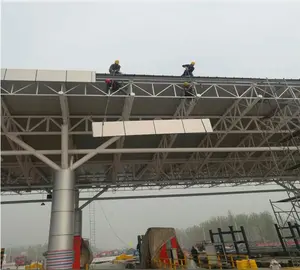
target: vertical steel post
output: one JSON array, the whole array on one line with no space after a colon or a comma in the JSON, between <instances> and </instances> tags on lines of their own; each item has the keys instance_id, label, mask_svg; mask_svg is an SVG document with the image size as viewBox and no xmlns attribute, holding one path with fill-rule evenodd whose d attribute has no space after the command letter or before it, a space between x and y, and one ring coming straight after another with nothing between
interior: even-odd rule
<instances>
[{"instance_id":1,"label":"vertical steel post","mask_svg":"<svg viewBox=\"0 0 300 270\"><path fill-rule=\"evenodd\" d=\"M240 226L240 228L244 241L248 256L251 256L251 252L249 244L246 233L244 227L245 226Z\"/></svg>"},{"instance_id":2,"label":"vertical steel post","mask_svg":"<svg viewBox=\"0 0 300 270\"><path fill-rule=\"evenodd\" d=\"M209 230L210 240L211 238L211 243L214 244L215 243L214 239L214 235L212 231L213 230Z\"/></svg>"},{"instance_id":3,"label":"vertical steel post","mask_svg":"<svg viewBox=\"0 0 300 270\"><path fill-rule=\"evenodd\" d=\"M237 254L241 253L239 251L238 243L235 236L236 230L235 232L233 226L229 226L230 232L232 237L233 243L236 251L236 255Z\"/></svg>"},{"instance_id":4,"label":"vertical steel post","mask_svg":"<svg viewBox=\"0 0 300 270\"><path fill-rule=\"evenodd\" d=\"M62 132L61 141L61 147L62 151L61 158L61 163L62 169L67 169L69 167L68 160L69 160L68 155L68 151L69 147L68 142L69 144L68 126L67 124L63 124L61 127Z\"/></svg>"},{"instance_id":5,"label":"vertical steel post","mask_svg":"<svg viewBox=\"0 0 300 270\"><path fill-rule=\"evenodd\" d=\"M47 269L72 269L73 261L73 249L74 227L74 187L75 183L74 178L74 172L69 169L63 169L56 172L54 182L51 215L49 234L48 250L47 255Z\"/></svg>"},{"instance_id":6,"label":"vertical steel post","mask_svg":"<svg viewBox=\"0 0 300 270\"><path fill-rule=\"evenodd\" d=\"M290 223L292 222L288 222L288 226L292 237L291 237L294 241L297 249L299 252L300 248L300 245L299 245L297 237L294 230L294 226Z\"/></svg>"},{"instance_id":7,"label":"vertical steel post","mask_svg":"<svg viewBox=\"0 0 300 270\"><path fill-rule=\"evenodd\" d=\"M79 190L76 189L74 192L74 203L75 201L74 207L75 211L74 216L74 241L73 245L74 255L74 260L73 269L81 269L81 260L80 260L82 249L82 211L79 207Z\"/></svg>"},{"instance_id":8,"label":"vertical steel post","mask_svg":"<svg viewBox=\"0 0 300 270\"><path fill-rule=\"evenodd\" d=\"M75 207L74 229L74 236L82 236L82 211L79 207L79 191L77 190L76 189L74 193L75 198L75 202L74 209Z\"/></svg>"}]
</instances>

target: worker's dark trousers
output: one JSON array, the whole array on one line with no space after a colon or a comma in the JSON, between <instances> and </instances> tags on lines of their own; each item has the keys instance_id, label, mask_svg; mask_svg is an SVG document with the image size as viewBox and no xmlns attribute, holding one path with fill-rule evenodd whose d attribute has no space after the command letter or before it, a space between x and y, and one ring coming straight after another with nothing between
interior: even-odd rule
<instances>
[{"instance_id":1,"label":"worker's dark trousers","mask_svg":"<svg viewBox=\"0 0 300 270\"><path fill-rule=\"evenodd\" d=\"M189 72L190 71L185 70L183 74L182 73L181 77L193 77L193 73Z\"/></svg>"}]
</instances>

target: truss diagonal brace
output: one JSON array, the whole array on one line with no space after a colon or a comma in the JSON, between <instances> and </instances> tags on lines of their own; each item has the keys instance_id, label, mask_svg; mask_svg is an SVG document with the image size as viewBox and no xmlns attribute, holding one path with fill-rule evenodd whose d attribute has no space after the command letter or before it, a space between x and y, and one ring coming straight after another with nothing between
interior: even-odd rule
<instances>
[{"instance_id":1,"label":"truss diagonal brace","mask_svg":"<svg viewBox=\"0 0 300 270\"><path fill-rule=\"evenodd\" d=\"M94 196L88 200L78 208L81 210L91 203L105 192L108 190L108 187L106 187L104 188L96 194Z\"/></svg>"},{"instance_id":2,"label":"truss diagonal brace","mask_svg":"<svg viewBox=\"0 0 300 270\"><path fill-rule=\"evenodd\" d=\"M246 161L247 163L248 159L255 153L250 153L246 156L248 157L242 161L239 166L238 165L232 174L232 177L234 177L241 167L242 168L244 165ZM277 123L276 129L279 130L284 126L286 125L286 123L285 118L280 114L282 114L281 109L277 112L282 118L278 124ZM273 135L272 133L262 138L262 140L258 146L259 147L263 146ZM292 117L299 115L300 111L298 108L296 111L292 113ZM264 158L266 155L266 153L264 153L258 158ZM250 170L251 173L253 169L254 169L257 163L255 163ZM285 110L288 109L288 105L289 107L288 103L284 108Z\"/></svg>"},{"instance_id":3,"label":"truss diagonal brace","mask_svg":"<svg viewBox=\"0 0 300 270\"><path fill-rule=\"evenodd\" d=\"M41 179L42 177L45 182L49 182L47 178L42 171L35 167L32 162L30 157L25 157L25 159L26 160L22 161L22 158L18 156L16 156L16 158L24 176L27 177L31 169L34 169L35 172L40 175ZM3 99L1 99L1 106L3 111L2 112L2 116L11 116L11 115ZM3 118L1 120L1 125L2 129L5 133L9 133L8 127L6 125L5 127L5 122ZM8 141L10 145L13 150L17 150L15 146L11 140L8 140ZM13 127L16 131L18 130L14 122L10 122L11 126L12 129ZM24 168L24 163L26 164L27 161L30 167L29 170L27 171L28 168L25 166Z\"/></svg>"},{"instance_id":4,"label":"truss diagonal brace","mask_svg":"<svg viewBox=\"0 0 300 270\"><path fill-rule=\"evenodd\" d=\"M60 94L59 97L61 110L62 112L63 124L66 125L70 126L69 115L69 110L68 101L66 96L64 96L64 92L62 91L58 92Z\"/></svg>"},{"instance_id":5,"label":"truss diagonal brace","mask_svg":"<svg viewBox=\"0 0 300 270\"><path fill-rule=\"evenodd\" d=\"M197 103L198 99L196 96L195 98L191 99L185 99L187 98L182 99L174 115L174 118L183 118L189 116ZM138 181L143 176L145 172L150 169L154 162L158 163L157 172L160 173L161 171L165 160L166 160L168 153L156 153L153 157L151 162L146 165L146 167L144 167L137 173L136 178ZM169 135L164 135L160 142L158 147L161 148L171 148L173 145L178 135L179 134L167 134Z\"/></svg>"},{"instance_id":6,"label":"truss diagonal brace","mask_svg":"<svg viewBox=\"0 0 300 270\"><path fill-rule=\"evenodd\" d=\"M91 150L91 152L87 154L83 157L70 166L70 169L73 170L77 169L79 167L92 158L97 154L100 149L104 149L106 148L113 143L117 141L120 137L118 135L117 137L113 137L108 140L104 143L95 149Z\"/></svg>"},{"instance_id":7,"label":"truss diagonal brace","mask_svg":"<svg viewBox=\"0 0 300 270\"><path fill-rule=\"evenodd\" d=\"M255 99L250 99L252 100L248 101L246 99L247 105L243 111L240 111L238 106L242 99L238 99L226 112L221 118L224 118L227 115L231 115L233 114L234 119L231 124L228 128L227 130L231 130L236 126L243 116L244 116L261 100L262 96L258 95ZM209 153L203 162L197 170L195 174L195 176L197 175L206 164L209 158L211 157L212 153ZM223 134L221 134L221 136L215 144L214 147L218 147L220 145L227 135L227 133ZM216 127L220 122L221 124L221 119L216 123ZM202 141L199 145L200 148L202 145ZM194 153L191 157L192 159L194 154L195 155L198 153ZM207 134L206 137L203 141L209 136ZM184 168L180 171L182 172Z\"/></svg>"},{"instance_id":8,"label":"truss diagonal brace","mask_svg":"<svg viewBox=\"0 0 300 270\"><path fill-rule=\"evenodd\" d=\"M28 151L33 155L35 156L48 165L55 170L59 170L61 169L58 165L48 158L42 154L37 152L36 150L21 140L16 137L17 136L10 135L5 133L8 138L23 148Z\"/></svg>"},{"instance_id":9,"label":"truss diagonal brace","mask_svg":"<svg viewBox=\"0 0 300 270\"><path fill-rule=\"evenodd\" d=\"M130 95L125 98L122 115L121 121L125 121L129 120L129 116L130 116L134 100L135 95L136 94L132 92L132 85L130 85L130 89L131 89L129 94ZM121 153L119 154L115 154L113 158L113 164L111 170L111 175L112 183L116 183L117 179L117 176L120 169L120 167ZM121 137L117 142L117 148L123 148L125 139L125 137Z\"/></svg>"}]
</instances>

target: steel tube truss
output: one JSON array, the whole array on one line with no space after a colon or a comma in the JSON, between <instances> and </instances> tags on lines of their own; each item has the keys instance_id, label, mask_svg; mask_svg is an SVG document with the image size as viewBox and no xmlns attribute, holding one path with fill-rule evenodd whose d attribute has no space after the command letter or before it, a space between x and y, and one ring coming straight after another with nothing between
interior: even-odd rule
<instances>
[{"instance_id":1,"label":"steel tube truss","mask_svg":"<svg viewBox=\"0 0 300 270\"><path fill-rule=\"evenodd\" d=\"M260 116L246 116L241 118L238 124L231 129L229 129L233 122L232 116L225 116L221 117L218 116L209 115L205 117L208 118L213 122L217 122L219 124L214 124L214 132L220 134L257 134L266 133L271 134L276 133L289 134L290 132L284 125L280 131L275 125L280 118L275 116L270 119L264 119ZM3 115L4 125L8 126L13 124L18 126L17 130L12 129L7 132L9 135L22 136L35 136L54 135L61 136L61 124L63 120L62 116L58 115L49 116L43 115L39 116L29 115L17 116L7 115ZM92 121L101 122L103 119L108 118L112 120L118 120L119 118L115 116L108 117L104 115L99 116L70 116L69 118L72 123L69 128L68 133L70 135L92 135ZM286 115L286 123L290 124L292 130L296 130L300 128L299 124L295 123L296 117L292 115ZM129 116L127 120L147 120L153 118L146 115L140 115L136 116ZM157 118L166 119L170 119L177 116L163 115L158 115ZM187 115L183 118L190 119L198 118L195 116ZM184 100L184 104L189 100ZM1 135L5 135L3 132Z\"/></svg>"},{"instance_id":2,"label":"steel tube truss","mask_svg":"<svg viewBox=\"0 0 300 270\"><path fill-rule=\"evenodd\" d=\"M222 78L214 80L207 78L194 78L195 96L205 99L217 98L234 99L240 98L244 99L252 98L248 91L254 87L256 96L261 95L270 100L276 98L287 100L299 97L299 80L286 80L287 87L282 91L278 92L273 95L268 92L268 87L278 86L282 86L282 80L238 79L232 79ZM64 96L84 96L101 97L128 96L122 91L117 91L113 93L107 93L105 89L105 79L103 78L94 83L77 82L77 83L41 82L27 81L21 82L2 80L1 91L3 96L12 95L36 96L40 95L45 96L57 96L61 94L62 87L65 88ZM119 78L126 84L122 88L131 88L135 94L135 98L144 97L153 97L170 98L170 97L183 98L182 87L185 80L184 78L161 80L154 78L151 81L136 77L132 78L123 76Z\"/></svg>"},{"instance_id":3,"label":"steel tube truss","mask_svg":"<svg viewBox=\"0 0 300 270\"><path fill-rule=\"evenodd\" d=\"M263 96L257 96L257 98L249 101L247 99L245 104L239 99L234 102L231 107L227 109L227 110L220 119L215 125L216 126L217 126L221 123L221 119L224 119L225 116L230 115L232 120L233 120L230 124L228 128L228 130L232 130L240 121L242 117L248 113L260 100ZM201 141L198 147L203 147L203 145L206 145L210 147L218 147L223 141L226 137L227 135L226 133L224 134L218 134L217 137L217 141L214 146L211 141L209 136L206 136L203 141ZM207 160L211 157L211 153L209 153L205 158L204 162L202 163L195 173L196 176L199 172L201 172L202 168L207 165ZM190 159L194 159L194 155L200 155L196 153L193 153ZM251 88L252 94L255 92L254 87ZM181 169L184 170L184 168ZM214 126L213 129L214 131Z\"/></svg>"},{"instance_id":4,"label":"steel tube truss","mask_svg":"<svg viewBox=\"0 0 300 270\"><path fill-rule=\"evenodd\" d=\"M125 121L129 120L134 100L135 95L132 91L132 85L130 85L129 90L129 96L125 98L122 114L121 121ZM116 153L118 154L114 154L112 167L110 167L109 176L112 180L112 183L116 183L118 175L118 174L120 170L121 153ZM117 148L121 149L124 145L125 137L121 137L117 142Z\"/></svg>"},{"instance_id":5,"label":"steel tube truss","mask_svg":"<svg viewBox=\"0 0 300 270\"><path fill-rule=\"evenodd\" d=\"M148 164L140 169L136 176L137 179L141 179L144 174L147 170L153 166L153 163L156 164L157 179L158 179L164 163L167 158L168 153L166 152L156 152L152 158L152 162ZM190 114L194 108L197 102L197 97L195 97L191 99L183 99L180 103L174 115L173 114L173 118L185 118L190 115ZM171 148L173 145L178 135L179 134L168 134L163 136L159 144L158 148ZM193 86L193 91L194 89L194 84Z\"/></svg>"},{"instance_id":6,"label":"steel tube truss","mask_svg":"<svg viewBox=\"0 0 300 270\"><path fill-rule=\"evenodd\" d=\"M30 157L26 156L22 157L18 156L17 159L18 165L21 169L22 171L22 175L29 180L30 178L33 182L37 181L36 177L40 177L44 181L48 182L46 175L39 169L34 166L32 161ZM4 101L1 98L1 109L2 107L1 116L1 127L4 132L8 133L12 131L14 131L12 132L18 131L18 125L17 123L13 121L11 122L7 122L7 119L12 116L11 115ZM20 144L15 143L11 140L9 140L10 147L15 151L22 149L19 145ZM10 183L15 181L13 176L8 171L7 177L11 179ZM27 182L30 186L31 183L27 181Z\"/></svg>"},{"instance_id":7,"label":"steel tube truss","mask_svg":"<svg viewBox=\"0 0 300 270\"><path fill-rule=\"evenodd\" d=\"M20 136L32 142L32 137L43 140L43 135L54 144L59 135L64 149L68 143L68 152L55 147L34 149L35 145L17 148L2 147L2 159L2 187L8 186L7 191L18 186L26 186L25 181L33 181L34 177L20 172L24 159L34 155L56 169L56 166L69 167L80 176L77 184L89 188L94 185L103 187L107 185L116 186L122 182L127 188L151 188L151 183L167 189L169 185L184 187L200 186L235 185L249 183L255 184L278 183L290 181L299 181L299 172L297 168L288 170L300 162L298 151L300 143L292 143L287 139L300 130L299 116L300 100L300 80L280 80L229 78L193 78L194 97L183 97L183 88L184 78L166 76L123 76L119 78L123 83L122 91L106 93L104 80L109 75L97 74L95 82L15 81L2 80L1 88L4 101L9 103L22 97L38 102L50 97L52 101L58 100L60 109L45 113L3 113L2 118L2 136L19 139L23 141ZM213 133L199 136L199 142L187 147L182 144L182 135L163 136L159 142L140 145L139 148L132 147L130 138L113 138L111 143L116 142L116 147L91 149L86 145L95 143L92 138L92 122L127 120L142 120L188 118L199 118L199 116L209 118L213 127ZM32 191L38 186L49 186L46 181L53 181L48 166L38 161L33 161L30 166L34 166L45 176L38 179L39 183L31 185ZM152 101L150 108L155 107L156 101L166 105L164 109L159 111L143 108ZM93 102L97 112L90 113L86 100ZM284 140L279 144L274 143L279 139ZM61 133L68 133L68 142L66 137ZM16 156L17 162L10 156ZM280 110L274 103L279 103Z\"/></svg>"}]
</instances>

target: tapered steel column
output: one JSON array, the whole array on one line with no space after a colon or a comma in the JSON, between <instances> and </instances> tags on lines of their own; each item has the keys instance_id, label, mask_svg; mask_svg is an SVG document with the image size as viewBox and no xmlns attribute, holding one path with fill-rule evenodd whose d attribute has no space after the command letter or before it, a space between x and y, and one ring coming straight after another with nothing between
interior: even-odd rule
<instances>
[{"instance_id":1,"label":"tapered steel column","mask_svg":"<svg viewBox=\"0 0 300 270\"><path fill-rule=\"evenodd\" d=\"M74 236L81 236L82 234L82 211L79 207L79 191L77 190L75 190L75 210L74 227Z\"/></svg>"},{"instance_id":2,"label":"tapered steel column","mask_svg":"<svg viewBox=\"0 0 300 270\"><path fill-rule=\"evenodd\" d=\"M72 269L73 261L73 249L74 227L74 188L75 184L74 177L74 172L69 169L62 169L56 172L54 182L52 202L51 216L48 247L47 258L47 270L62 269Z\"/></svg>"}]
</instances>

